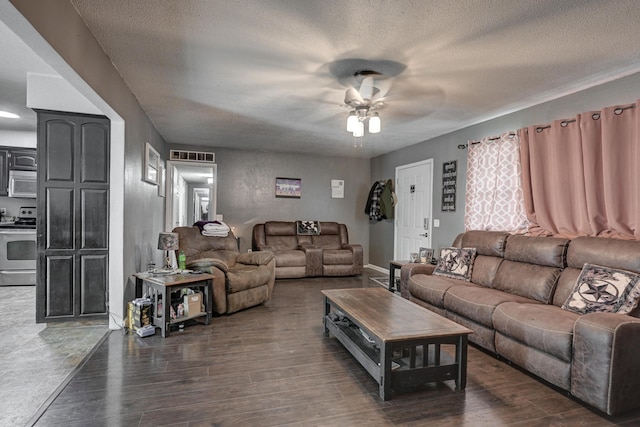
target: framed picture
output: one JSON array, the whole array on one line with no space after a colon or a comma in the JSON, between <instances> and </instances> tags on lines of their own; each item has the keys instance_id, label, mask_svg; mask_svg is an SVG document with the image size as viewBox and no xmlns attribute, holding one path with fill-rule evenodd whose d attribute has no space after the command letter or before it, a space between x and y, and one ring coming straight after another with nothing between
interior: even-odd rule
<instances>
[{"instance_id":1,"label":"framed picture","mask_svg":"<svg viewBox=\"0 0 640 427\"><path fill-rule=\"evenodd\" d=\"M280 198L301 198L301 178L285 178L277 177L275 185L275 197Z\"/></svg>"},{"instance_id":2,"label":"framed picture","mask_svg":"<svg viewBox=\"0 0 640 427\"><path fill-rule=\"evenodd\" d=\"M334 198L344 198L344 180L331 179L331 197Z\"/></svg>"},{"instance_id":3,"label":"framed picture","mask_svg":"<svg viewBox=\"0 0 640 427\"><path fill-rule=\"evenodd\" d=\"M456 203L457 169L457 160L443 162L442 189L442 212L456 212Z\"/></svg>"},{"instance_id":4,"label":"framed picture","mask_svg":"<svg viewBox=\"0 0 640 427\"><path fill-rule=\"evenodd\" d=\"M154 185L158 185L159 179L160 156L158 152L147 142L145 146L144 177L144 181L148 182Z\"/></svg>"},{"instance_id":5,"label":"framed picture","mask_svg":"<svg viewBox=\"0 0 640 427\"><path fill-rule=\"evenodd\" d=\"M430 263L433 257L434 252L433 249L420 247L419 250L419 262L422 263Z\"/></svg>"},{"instance_id":6,"label":"framed picture","mask_svg":"<svg viewBox=\"0 0 640 427\"><path fill-rule=\"evenodd\" d=\"M160 164L158 170L158 194L161 198L166 196L166 170L164 166L165 165Z\"/></svg>"}]
</instances>

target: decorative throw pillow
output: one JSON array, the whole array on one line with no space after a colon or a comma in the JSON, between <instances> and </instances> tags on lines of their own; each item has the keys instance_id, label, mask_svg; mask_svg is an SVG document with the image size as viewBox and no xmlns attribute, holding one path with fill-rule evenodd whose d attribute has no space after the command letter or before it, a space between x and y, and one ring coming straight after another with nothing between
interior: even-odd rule
<instances>
[{"instance_id":1,"label":"decorative throw pillow","mask_svg":"<svg viewBox=\"0 0 640 427\"><path fill-rule=\"evenodd\" d=\"M637 307L640 296L640 276L632 272L585 263L574 287L575 288L561 308L581 314L596 312L606 312L628 314Z\"/></svg>"},{"instance_id":2,"label":"decorative throw pillow","mask_svg":"<svg viewBox=\"0 0 640 427\"><path fill-rule=\"evenodd\" d=\"M308 220L306 221L296 221L297 229L297 235L320 235L320 225L319 221L315 220Z\"/></svg>"},{"instance_id":3,"label":"decorative throw pillow","mask_svg":"<svg viewBox=\"0 0 640 427\"><path fill-rule=\"evenodd\" d=\"M471 280L473 265L476 255L476 248L462 248L462 249L452 247L448 248L442 248L441 251L440 256L433 274L467 281Z\"/></svg>"}]
</instances>

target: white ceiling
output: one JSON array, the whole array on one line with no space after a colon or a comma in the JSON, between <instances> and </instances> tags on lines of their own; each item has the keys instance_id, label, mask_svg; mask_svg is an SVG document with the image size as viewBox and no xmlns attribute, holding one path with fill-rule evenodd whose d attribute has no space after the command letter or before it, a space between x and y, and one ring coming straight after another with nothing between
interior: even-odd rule
<instances>
[{"instance_id":1,"label":"white ceiling","mask_svg":"<svg viewBox=\"0 0 640 427\"><path fill-rule=\"evenodd\" d=\"M39 57L17 36L0 20L0 110L20 115L19 119L0 118L0 130L21 131L32 132L36 130L36 113L26 107L27 99L27 76L28 72L52 75L58 74ZM11 141L2 140L0 145L11 145Z\"/></svg>"},{"instance_id":2,"label":"white ceiling","mask_svg":"<svg viewBox=\"0 0 640 427\"><path fill-rule=\"evenodd\" d=\"M165 140L170 143L370 158L494 117L571 93L640 70L640 2L633 0L588 1L527 0L236 0L71 0ZM390 70L392 62L405 69L392 79L385 108L381 110L382 133L364 136L364 147L355 149L353 138L345 131L344 78L360 69Z\"/></svg>"}]
</instances>

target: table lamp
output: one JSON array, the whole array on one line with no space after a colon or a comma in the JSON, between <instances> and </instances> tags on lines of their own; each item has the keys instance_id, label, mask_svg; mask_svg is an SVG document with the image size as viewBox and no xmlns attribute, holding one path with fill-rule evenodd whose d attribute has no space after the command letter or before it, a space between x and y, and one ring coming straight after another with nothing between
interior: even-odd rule
<instances>
[{"instance_id":1,"label":"table lamp","mask_svg":"<svg viewBox=\"0 0 640 427\"><path fill-rule=\"evenodd\" d=\"M160 232L158 240L158 249L165 251L165 253L163 269L173 269L172 260L170 256L169 251L174 251L179 249L179 238L177 233L167 232Z\"/></svg>"}]
</instances>

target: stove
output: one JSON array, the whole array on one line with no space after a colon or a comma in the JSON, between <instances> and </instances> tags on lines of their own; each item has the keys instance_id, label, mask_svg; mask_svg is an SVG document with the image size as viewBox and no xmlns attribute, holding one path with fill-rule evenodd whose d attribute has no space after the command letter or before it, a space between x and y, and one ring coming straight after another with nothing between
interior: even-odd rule
<instances>
[{"instance_id":1,"label":"stove","mask_svg":"<svg viewBox=\"0 0 640 427\"><path fill-rule=\"evenodd\" d=\"M36 245L37 241L36 234L36 207L20 207L20 215L16 221L11 223L5 223L0 225L0 286L17 285L34 285L36 281Z\"/></svg>"},{"instance_id":2,"label":"stove","mask_svg":"<svg viewBox=\"0 0 640 427\"><path fill-rule=\"evenodd\" d=\"M36 207L20 207L20 215L13 224L18 225L30 226L35 229L36 225Z\"/></svg>"},{"instance_id":3,"label":"stove","mask_svg":"<svg viewBox=\"0 0 640 427\"><path fill-rule=\"evenodd\" d=\"M20 207L20 216L13 222L8 222L0 223L0 228L5 229L36 229L36 207Z\"/></svg>"}]
</instances>

